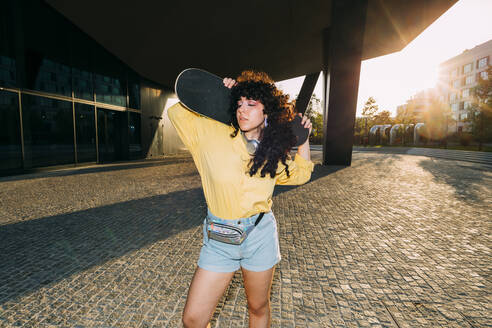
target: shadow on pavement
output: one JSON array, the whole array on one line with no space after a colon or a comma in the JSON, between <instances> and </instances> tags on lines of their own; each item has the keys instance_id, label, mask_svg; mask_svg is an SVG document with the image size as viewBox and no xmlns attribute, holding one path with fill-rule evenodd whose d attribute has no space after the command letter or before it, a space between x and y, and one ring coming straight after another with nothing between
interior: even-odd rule
<instances>
[{"instance_id":1,"label":"shadow on pavement","mask_svg":"<svg viewBox=\"0 0 492 328\"><path fill-rule=\"evenodd\" d=\"M474 169L472 166L467 169L461 166L457 169L458 164L452 161L440 160L436 161L429 159L419 161L418 165L433 175L435 180L438 182L447 184L454 188L455 192L458 197L467 199L476 202L483 202L484 198L483 190L481 190L481 186L490 186L492 182L492 177L486 170Z\"/></svg>"},{"instance_id":2,"label":"shadow on pavement","mask_svg":"<svg viewBox=\"0 0 492 328\"><path fill-rule=\"evenodd\" d=\"M152 167L171 164L175 164L185 162L190 162L192 161L191 157L181 157L179 158L160 159L154 160L149 160L134 162L117 163L102 165L103 166L97 165L85 168L77 168L55 169L51 171L42 171L27 172L17 175L0 177L0 182L26 180L50 177L58 177L96 173L141 168Z\"/></svg>"},{"instance_id":3,"label":"shadow on pavement","mask_svg":"<svg viewBox=\"0 0 492 328\"><path fill-rule=\"evenodd\" d=\"M199 226L206 214L206 206L201 188L196 188L163 195L104 206L92 209L17 223L0 227L0 304L14 298L36 290L48 284L59 281L72 275L117 258L153 243L164 240L182 231ZM175 242L186 242L179 240Z\"/></svg>"}]
</instances>

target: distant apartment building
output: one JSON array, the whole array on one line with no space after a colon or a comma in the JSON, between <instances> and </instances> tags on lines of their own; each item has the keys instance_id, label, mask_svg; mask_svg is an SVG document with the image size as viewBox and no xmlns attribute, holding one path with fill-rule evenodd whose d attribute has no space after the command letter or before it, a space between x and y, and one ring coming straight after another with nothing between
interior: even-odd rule
<instances>
[{"instance_id":1,"label":"distant apartment building","mask_svg":"<svg viewBox=\"0 0 492 328\"><path fill-rule=\"evenodd\" d=\"M428 89L424 90L417 93L409 99L407 100L406 104L401 105L397 107L397 115L400 116L406 114L407 116L411 116L415 118L417 122L422 122L424 119L424 114L428 109L430 107L431 101L437 97L436 91L433 87Z\"/></svg>"},{"instance_id":2,"label":"distant apartment building","mask_svg":"<svg viewBox=\"0 0 492 328\"><path fill-rule=\"evenodd\" d=\"M453 113L453 117L456 121L455 131L460 132L467 129L466 118L467 120L467 109L472 105L473 97L472 90L477 84L479 78L488 79L486 70L489 65L491 65L490 61L492 56L492 40L488 41L464 52L444 62L439 65L439 79L436 87L440 101L449 105Z\"/></svg>"}]
</instances>

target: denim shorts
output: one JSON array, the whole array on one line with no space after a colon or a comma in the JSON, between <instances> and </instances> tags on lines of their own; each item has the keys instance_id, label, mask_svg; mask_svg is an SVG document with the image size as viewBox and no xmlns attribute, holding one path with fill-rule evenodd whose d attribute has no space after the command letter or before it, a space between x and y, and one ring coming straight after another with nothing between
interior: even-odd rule
<instances>
[{"instance_id":1,"label":"denim shorts","mask_svg":"<svg viewBox=\"0 0 492 328\"><path fill-rule=\"evenodd\" d=\"M256 272L265 271L271 268L281 260L279 246L277 224L272 211L265 213L259 224L251 231L246 239L241 245L233 245L214 240L208 238L206 228L206 219L204 220L203 229L203 244L198 262L199 267L209 271L218 272L233 272L242 267L247 270ZM258 215L254 215L248 218L244 218L233 220L222 219L213 215L209 210L208 212L208 218L214 222L223 223L240 227L244 229L250 225L254 225Z\"/></svg>"}]
</instances>

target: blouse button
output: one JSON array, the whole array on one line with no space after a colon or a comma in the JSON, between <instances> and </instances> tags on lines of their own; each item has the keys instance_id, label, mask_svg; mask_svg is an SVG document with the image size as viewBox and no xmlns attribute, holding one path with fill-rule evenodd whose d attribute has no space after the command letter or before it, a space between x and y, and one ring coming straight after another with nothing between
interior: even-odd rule
<instances>
[{"instance_id":1,"label":"blouse button","mask_svg":"<svg viewBox=\"0 0 492 328\"><path fill-rule=\"evenodd\" d=\"M238 221L237 224L241 224L241 221Z\"/></svg>"}]
</instances>

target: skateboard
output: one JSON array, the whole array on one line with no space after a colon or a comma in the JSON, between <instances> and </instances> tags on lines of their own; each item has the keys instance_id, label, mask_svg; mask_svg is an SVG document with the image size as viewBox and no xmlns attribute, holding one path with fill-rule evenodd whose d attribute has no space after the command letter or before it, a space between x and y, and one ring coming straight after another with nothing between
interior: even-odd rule
<instances>
[{"instance_id":1,"label":"skateboard","mask_svg":"<svg viewBox=\"0 0 492 328\"><path fill-rule=\"evenodd\" d=\"M178 76L175 83L175 91L181 103L190 110L194 112L225 124L230 125L232 121L232 114L229 110L230 104L231 90L223 85L223 79L213 74L203 70L194 68L189 68L181 72ZM296 146L303 144L308 137L309 129L304 128L301 124L301 117L297 116L291 121L291 127L297 138Z\"/></svg>"}]
</instances>

